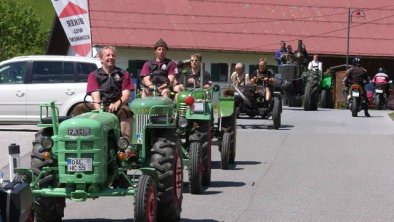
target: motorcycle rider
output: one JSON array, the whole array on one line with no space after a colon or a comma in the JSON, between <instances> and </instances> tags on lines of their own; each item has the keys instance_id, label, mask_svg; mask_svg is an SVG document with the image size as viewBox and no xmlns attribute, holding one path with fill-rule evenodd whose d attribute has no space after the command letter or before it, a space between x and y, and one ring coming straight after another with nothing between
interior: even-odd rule
<instances>
[{"instance_id":1,"label":"motorcycle rider","mask_svg":"<svg viewBox=\"0 0 394 222\"><path fill-rule=\"evenodd\" d=\"M368 83L368 79L367 70L361 66L361 59L357 57L356 56L353 60L353 67L348 69L346 72L345 78L343 80L344 86L349 87L353 84L358 84L364 89L364 84ZM368 111L368 107L367 103L364 107L364 112L366 117L370 117L370 115ZM366 104L368 100L367 97L365 90L363 90L362 90L362 96L364 97Z\"/></svg>"},{"instance_id":2,"label":"motorcycle rider","mask_svg":"<svg viewBox=\"0 0 394 222\"><path fill-rule=\"evenodd\" d=\"M383 86L386 96L387 99L389 95L389 89L390 87L388 83L389 83L389 77L386 73L386 72L385 68L381 67L380 67L375 75L372 80L374 86Z\"/></svg>"},{"instance_id":3,"label":"motorcycle rider","mask_svg":"<svg viewBox=\"0 0 394 222\"><path fill-rule=\"evenodd\" d=\"M261 84L260 82L261 80L269 82L268 83L268 84L264 89L263 94L265 95L265 99L268 103L269 104L271 102L273 89L273 71L269 69L267 69L267 62L266 58L260 58L258 62L258 67L250 76L250 84Z\"/></svg>"}]
</instances>

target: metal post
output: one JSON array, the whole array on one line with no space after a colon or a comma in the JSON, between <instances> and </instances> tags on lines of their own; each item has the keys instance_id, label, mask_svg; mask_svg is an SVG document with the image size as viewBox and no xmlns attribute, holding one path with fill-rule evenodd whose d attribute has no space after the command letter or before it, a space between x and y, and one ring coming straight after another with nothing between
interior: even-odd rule
<instances>
[{"instance_id":1,"label":"metal post","mask_svg":"<svg viewBox=\"0 0 394 222\"><path fill-rule=\"evenodd\" d=\"M14 174L14 169L19 167L20 165L20 146L13 143L14 144L10 144L8 148L9 154L9 163L10 181L13 181L15 175Z\"/></svg>"},{"instance_id":2,"label":"metal post","mask_svg":"<svg viewBox=\"0 0 394 222\"><path fill-rule=\"evenodd\" d=\"M348 69L349 63L349 52L350 36L350 31L351 15L352 17L351 12L351 8L349 8L348 11L348 19L347 36L347 42L346 47L347 45L346 58L346 70Z\"/></svg>"}]
</instances>

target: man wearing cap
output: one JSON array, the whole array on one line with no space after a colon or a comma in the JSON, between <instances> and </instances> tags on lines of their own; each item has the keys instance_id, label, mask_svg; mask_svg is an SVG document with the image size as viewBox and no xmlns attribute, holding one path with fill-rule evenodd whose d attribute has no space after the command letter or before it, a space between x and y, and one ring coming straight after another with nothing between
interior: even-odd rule
<instances>
[{"instance_id":1,"label":"man wearing cap","mask_svg":"<svg viewBox=\"0 0 394 222\"><path fill-rule=\"evenodd\" d=\"M287 52L286 44L285 41L282 40L280 43L280 49L278 49L275 53L275 60L276 60L278 65L283 64L281 58L283 54Z\"/></svg>"},{"instance_id":2,"label":"man wearing cap","mask_svg":"<svg viewBox=\"0 0 394 222\"><path fill-rule=\"evenodd\" d=\"M155 87L159 95L170 97L170 88L173 86L176 73L176 63L170 59L166 58L166 54L168 50L167 43L161 38L154 44L154 50L156 58L153 60L149 60L145 62L143 66L141 71L140 76L142 80L142 96L150 96Z\"/></svg>"}]
</instances>

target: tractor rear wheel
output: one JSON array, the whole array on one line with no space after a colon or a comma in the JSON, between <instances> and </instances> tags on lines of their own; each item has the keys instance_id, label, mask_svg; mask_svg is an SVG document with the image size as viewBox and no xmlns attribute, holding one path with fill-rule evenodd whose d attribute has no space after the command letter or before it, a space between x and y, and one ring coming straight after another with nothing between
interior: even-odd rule
<instances>
[{"instance_id":1,"label":"tractor rear wheel","mask_svg":"<svg viewBox=\"0 0 394 222\"><path fill-rule=\"evenodd\" d=\"M167 134L161 136L155 141L151 150L152 153L150 162L150 166L155 168L159 179L159 184L157 188L158 195L157 221L179 221L180 217L182 202L183 171L183 160L181 156L181 143L180 139L176 138L175 133L173 134Z\"/></svg>"},{"instance_id":2,"label":"tractor rear wheel","mask_svg":"<svg viewBox=\"0 0 394 222\"><path fill-rule=\"evenodd\" d=\"M138 182L136 195L135 199L134 210L134 222L156 222L157 204L157 193L155 185L151 177L147 175L143 174L140 178Z\"/></svg>"},{"instance_id":3,"label":"tractor rear wheel","mask_svg":"<svg viewBox=\"0 0 394 222\"><path fill-rule=\"evenodd\" d=\"M64 209L66 204L64 197L36 197L33 202L34 214L34 218L36 222L61 221L64 214ZM49 166L56 167L58 163L52 159L48 160L44 159L43 149L41 145L41 138L45 136L53 136L52 128L44 128L36 133L31 156L31 168L34 174L38 176L40 173L43 167ZM43 188L48 187L54 184L54 174L49 173L38 181L38 187Z\"/></svg>"}]
</instances>

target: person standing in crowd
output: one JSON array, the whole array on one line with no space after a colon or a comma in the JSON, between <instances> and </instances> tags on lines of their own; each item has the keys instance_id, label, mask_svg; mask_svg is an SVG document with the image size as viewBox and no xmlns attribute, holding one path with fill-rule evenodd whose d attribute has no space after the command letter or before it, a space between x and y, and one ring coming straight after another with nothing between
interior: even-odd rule
<instances>
[{"instance_id":1,"label":"person standing in crowd","mask_svg":"<svg viewBox=\"0 0 394 222\"><path fill-rule=\"evenodd\" d=\"M246 78L247 78L247 74L244 73L244 65L241 63L236 63L235 67L235 71L231 74L230 79L231 79L231 83L235 86L241 86L249 83L248 82Z\"/></svg>"},{"instance_id":2,"label":"person standing in crowd","mask_svg":"<svg viewBox=\"0 0 394 222\"><path fill-rule=\"evenodd\" d=\"M76 106L70 115L73 116L87 112L91 109L101 110L100 109L103 102L105 111L114 113L119 118L122 136L126 137L130 142L131 130L131 122L133 115L132 111L129 109L128 104L130 92L134 90L134 86L131 80L130 75L128 72L116 66L116 51L114 47L110 46L105 46L99 53L99 57L103 67L89 74L87 84L87 94L91 95L94 103L92 104L88 104L82 103Z\"/></svg>"},{"instance_id":3,"label":"person standing in crowd","mask_svg":"<svg viewBox=\"0 0 394 222\"><path fill-rule=\"evenodd\" d=\"M176 74L176 63L170 59L166 58L167 51L169 49L166 42L161 38L155 43L154 47L155 59L146 61L143 66L140 75L142 85L142 89L141 96L150 96L155 88L160 95L164 96L169 97L171 93L171 89L174 85Z\"/></svg>"},{"instance_id":4,"label":"person standing in crowd","mask_svg":"<svg viewBox=\"0 0 394 222\"><path fill-rule=\"evenodd\" d=\"M309 71L315 70L319 70L322 71L322 62L319 61L319 56L316 54L314 54L313 59L310 63L309 61L308 68Z\"/></svg>"},{"instance_id":5,"label":"person standing in crowd","mask_svg":"<svg viewBox=\"0 0 394 222\"><path fill-rule=\"evenodd\" d=\"M283 64L281 59L283 54L287 52L286 44L285 41L281 40L283 41L280 41L280 47L275 53L275 60L276 60L278 65L279 65Z\"/></svg>"}]
</instances>

